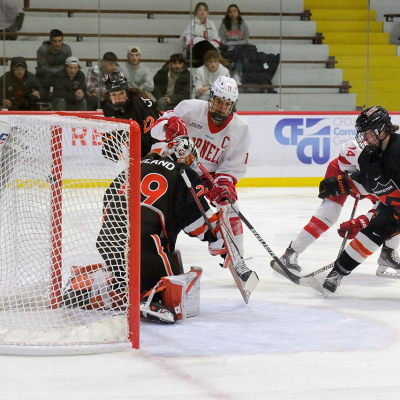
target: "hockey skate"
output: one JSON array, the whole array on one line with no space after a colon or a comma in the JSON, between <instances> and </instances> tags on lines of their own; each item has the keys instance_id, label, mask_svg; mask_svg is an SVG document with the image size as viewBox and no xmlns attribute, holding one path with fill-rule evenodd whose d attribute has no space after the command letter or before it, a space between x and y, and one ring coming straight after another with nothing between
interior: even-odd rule
<instances>
[{"instance_id":1,"label":"hockey skate","mask_svg":"<svg viewBox=\"0 0 400 400\"><path fill-rule=\"evenodd\" d=\"M143 300L140 305L140 316L145 319L157 322L166 324L171 323L175 323L177 319L176 313L171 309L162 305L160 302L156 301L147 302Z\"/></svg>"},{"instance_id":2,"label":"hockey skate","mask_svg":"<svg viewBox=\"0 0 400 400\"><path fill-rule=\"evenodd\" d=\"M322 294L326 297L332 293L334 293L340 285L342 279L344 275L340 274L335 267L327 276L322 286L323 286L322 290Z\"/></svg>"},{"instance_id":3,"label":"hockey skate","mask_svg":"<svg viewBox=\"0 0 400 400\"><path fill-rule=\"evenodd\" d=\"M301 268L298 263L297 260L299 253L295 252L291 247L291 242L288 248L287 248L285 252L279 259L285 267L292 271L292 272L297 273L301 272ZM273 269L274 267L273 263L276 263L276 261L272 260L270 264Z\"/></svg>"},{"instance_id":4,"label":"hockey skate","mask_svg":"<svg viewBox=\"0 0 400 400\"><path fill-rule=\"evenodd\" d=\"M378 267L376 273L377 276L400 278L400 257L396 250L385 246L383 246L380 256L378 260Z\"/></svg>"}]
</instances>

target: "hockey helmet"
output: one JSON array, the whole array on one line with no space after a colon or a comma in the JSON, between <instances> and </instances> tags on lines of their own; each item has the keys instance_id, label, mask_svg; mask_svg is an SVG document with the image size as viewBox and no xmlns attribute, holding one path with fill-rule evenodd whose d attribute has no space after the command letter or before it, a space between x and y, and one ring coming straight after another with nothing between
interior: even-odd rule
<instances>
[{"instance_id":1,"label":"hockey helmet","mask_svg":"<svg viewBox=\"0 0 400 400\"><path fill-rule=\"evenodd\" d=\"M230 114L236 110L236 106L238 98L238 88L235 80L231 78L224 76L219 76L212 85L210 90L210 94L208 102L210 115L215 120L220 122L224 122L228 118Z\"/></svg>"},{"instance_id":2,"label":"hockey helmet","mask_svg":"<svg viewBox=\"0 0 400 400\"><path fill-rule=\"evenodd\" d=\"M391 122L391 119L386 109L380 106L373 106L364 110L357 118L355 126L356 130L356 134L355 138L360 147L360 148L364 148L367 144L374 145L374 143L378 144L382 142L385 138L378 138L381 132L386 132L388 135L391 130L393 126Z\"/></svg>"},{"instance_id":3,"label":"hockey helmet","mask_svg":"<svg viewBox=\"0 0 400 400\"><path fill-rule=\"evenodd\" d=\"M105 82L105 90L108 92L112 92L116 91L127 90L128 88L128 83L123 73L119 72L113 72L107 75Z\"/></svg>"},{"instance_id":4,"label":"hockey helmet","mask_svg":"<svg viewBox=\"0 0 400 400\"><path fill-rule=\"evenodd\" d=\"M165 156L178 163L182 163L187 165L194 169L198 167L199 163L199 159L197 149L193 140L187 136L181 135L183 136L178 136L172 141L167 144L166 145L160 154L163 156Z\"/></svg>"},{"instance_id":5,"label":"hockey helmet","mask_svg":"<svg viewBox=\"0 0 400 400\"><path fill-rule=\"evenodd\" d=\"M112 108L116 111L124 111L125 105L128 98L127 94L128 86L127 80L121 72L112 72L106 76L105 84L105 88L107 96L106 98ZM120 92L122 93L115 93Z\"/></svg>"}]
</instances>

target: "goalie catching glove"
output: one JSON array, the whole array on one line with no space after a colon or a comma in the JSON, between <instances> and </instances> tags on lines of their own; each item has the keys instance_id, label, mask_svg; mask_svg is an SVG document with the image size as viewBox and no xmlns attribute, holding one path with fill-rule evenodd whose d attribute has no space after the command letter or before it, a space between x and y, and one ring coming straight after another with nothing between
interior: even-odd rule
<instances>
[{"instance_id":1,"label":"goalie catching glove","mask_svg":"<svg viewBox=\"0 0 400 400\"><path fill-rule=\"evenodd\" d=\"M352 239L363 229L369 224L369 220L367 216L363 215L360 215L360 216L354 219L344 222L340 224L340 228L338 229L338 233L343 239L345 236L346 232L348 232L347 237L347 239Z\"/></svg>"},{"instance_id":2,"label":"goalie catching glove","mask_svg":"<svg viewBox=\"0 0 400 400\"><path fill-rule=\"evenodd\" d=\"M350 194L351 190L351 186L350 179L345 175L340 175L332 177L326 178L320 182L319 193L318 197L322 199L336 197L340 195L346 195Z\"/></svg>"},{"instance_id":3,"label":"goalie catching glove","mask_svg":"<svg viewBox=\"0 0 400 400\"><path fill-rule=\"evenodd\" d=\"M166 141L169 142L171 141L178 136L183 136L181 135L187 136L187 128L186 124L181 118L177 117L171 117L167 122L164 127L165 131Z\"/></svg>"},{"instance_id":4,"label":"goalie catching glove","mask_svg":"<svg viewBox=\"0 0 400 400\"><path fill-rule=\"evenodd\" d=\"M227 203L234 204L237 199L237 195L236 191L235 186L231 181L225 178L220 178L215 181L218 185L209 190L206 194L207 199L214 204L221 206L229 204Z\"/></svg>"}]
</instances>

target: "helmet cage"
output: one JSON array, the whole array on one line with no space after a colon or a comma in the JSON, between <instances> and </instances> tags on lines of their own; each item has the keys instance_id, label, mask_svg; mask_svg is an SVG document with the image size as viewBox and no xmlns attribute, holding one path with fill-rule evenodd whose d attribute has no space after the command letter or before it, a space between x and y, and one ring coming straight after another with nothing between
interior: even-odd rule
<instances>
[{"instance_id":1,"label":"helmet cage","mask_svg":"<svg viewBox=\"0 0 400 400\"><path fill-rule=\"evenodd\" d=\"M106 76L105 84L105 88L107 97L107 100L112 108L116 111L123 111L127 100L127 95L124 100L125 101L113 102L110 97L110 93L126 90L124 91L128 91L128 84L127 80L121 72L112 72Z\"/></svg>"},{"instance_id":2,"label":"helmet cage","mask_svg":"<svg viewBox=\"0 0 400 400\"><path fill-rule=\"evenodd\" d=\"M200 161L199 160L197 149L192 139L187 136L182 135L177 137L172 141L167 144L165 148L161 153L162 156L165 156L178 163L182 163L187 165L194 169L198 167Z\"/></svg>"},{"instance_id":3,"label":"helmet cage","mask_svg":"<svg viewBox=\"0 0 400 400\"><path fill-rule=\"evenodd\" d=\"M212 118L217 121L223 122L230 116L232 112L236 111L236 106L238 98L238 90L236 82L234 79L224 76L219 76L214 82L211 87L208 102L209 111ZM224 104L217 104L217 100L222 100ZM224 106L228 105L230 109L224 110Z\"/></svg>"}]
</instances>

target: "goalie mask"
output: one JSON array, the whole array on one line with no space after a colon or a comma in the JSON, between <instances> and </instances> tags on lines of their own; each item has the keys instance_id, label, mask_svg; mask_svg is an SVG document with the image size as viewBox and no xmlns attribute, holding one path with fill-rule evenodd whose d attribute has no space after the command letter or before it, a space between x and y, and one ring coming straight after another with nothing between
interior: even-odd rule
<instances>
[{"instance_id":1,"label":"goalie mask","mask_svg":"<svg viewBox=\"0 0 400 400\"><path fill-rule=\"evenodd\" d=\"M391 119L386 109L380 106L372 106L372 107L365 109L358 117L355 124L356 132L355 138L361 149L368 145L376 147L380 147L384 139L385 139L392 129ZM387 132L383 138L378 136L383 132Z\"/></svg>"},{"instance_id":2,"label":"goalie mask","mask_svg":"<svg viewBox=\"0 0 400 400\"><path fill-rule=\"evenodd\" d=\"M185 164L189 166L194 169L198 168L199 163L199 159L197 149L192 139L187 136L177 136L174 140L168 143L160 154L161 155L167 157L176 162Z\"/></svg>"},{"instance_id":3,"label":"goalie mask","mask_svg":"<svg viewBox=\"0 0 400 400\"><path fill-rule=\"evenodd\" d=\"M128 98L127 92L128 88L127 80L121 72L112 72L106 77L105 84L105 88L107 95L107 99L111 107L116 111L123 111Z\"/></svg>"},{"instance_id":4,"label":"goalie mask","mask_svg":"<svg viewBox=\"0 0 400 400\"><path fill-rule=\"evenodd\" d=\"M232 112L236 111L236 106L238 98L238 88L235 80L231 78L224 76L219 76L213 84L211 88L208 102L211 118L219 122L223 122L230 116Z\"/></svg>"}]
</instances>

